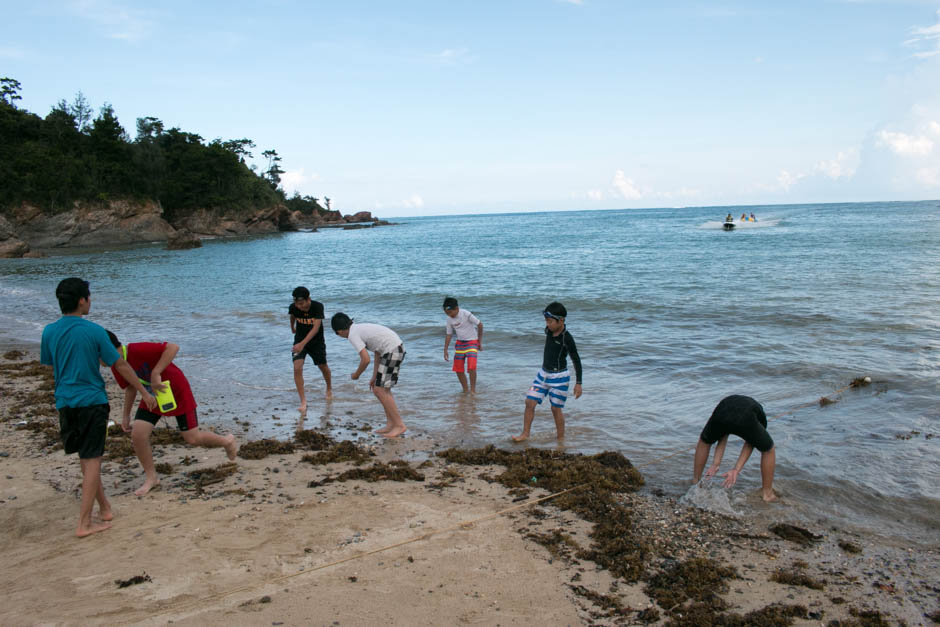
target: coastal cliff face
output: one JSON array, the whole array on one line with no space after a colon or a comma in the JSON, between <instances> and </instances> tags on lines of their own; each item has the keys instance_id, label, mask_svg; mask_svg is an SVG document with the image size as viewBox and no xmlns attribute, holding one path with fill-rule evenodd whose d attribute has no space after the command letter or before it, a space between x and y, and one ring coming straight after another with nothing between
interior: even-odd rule
<instances>
[{"instance_id":1,"label":"coastal cliff face","mask_svg":"<svg viewBox=\"0 0 940 627\"><path fill-rule=\"evenodd\" d=\"M166 241L177 233L177 229L185 229L201 237L247 235L297 229L297 225L283 205L251 211L199 210L171 223L164 219L161 205L152 201L115 200L110 202L76 203L70 210L52 214L30 204L23 204L9 210L6 215L0 215L0 257L17 257L28 256L42 249L89 246L108 246L162 241Z\"/></svg>"},{"instance_id":2,"label":"coastal cliff face","mask_svg":"<svg viewBox=\"0 0 940 627\"><path fill-rule=\"evenodd\" d=\"M90 246L111 246L170 240L179 231L186 231L198 237L226 237L292 231L300 228L374 221L370 211L344 217L339 211L331 211L322 216L315 214L307 216L281 205L255 210L199 209L175 220L172 224L163 217L162 207L154 201L115 200L110 202L76 203L69 211L50 213L30 204L22 204L0 215L0 258L40 256L43 249Z\"/></svg>"}]
</instances>

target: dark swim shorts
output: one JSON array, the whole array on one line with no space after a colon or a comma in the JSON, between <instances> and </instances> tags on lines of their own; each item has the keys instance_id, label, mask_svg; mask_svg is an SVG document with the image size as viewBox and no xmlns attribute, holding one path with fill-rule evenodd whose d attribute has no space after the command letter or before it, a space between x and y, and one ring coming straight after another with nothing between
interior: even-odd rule
<instances>
[{"instance_id":1,"label":"dark swim shorts","mask_svg":"<svg viewBox=\"0 0 940 627\"><path fill-rule=\"evenodd\" d=\"M175 416L166 416L154 413L139 407L135 415L135 420L143 420L152 424L156 425L162 416L168 419L175 418L180 431L185 431L196 428L198 425L196 410L194 409L187 413Z\"/></svg>"},{"instance_id":2,"label":"dark swim shorts","mask_svg":"<svg viewBox=\"0 0 940 627\"><path fill-rule=\"evenodd\" d=\"M110 408L108 403L98 405L79 407L64 407L59 410L60 433L66 454L78 453L80 459L94 459L103 455L105 445Z\"/></svg>"},{"instance_id":3,"label":"dark swim shorts","mask_svg":"<svg viewBox=\"0 0 940 627\"><path fill-rule=\"evenodd\" d=\"M731 395L719 402L701 433L700 437L703 442L710 445L727 435L732 434L740 437L759 451L766 452L773 448L774 443L766 428L767 420L762 406L752 398L740 395Z\"/></svg>"},{"instance_id":4,"label":"dark swim shorts","mask_svg":"<svg viewBox=\"0 0 940 627\"><path fill-rule=\"evenodd\" d=\"M292 361L303 360L308 355L311 357L315 365L319 366L327 363L326 350L325 344L317 344L313 341L311 341L298 353L292 353Z\"/></svg>"}]
</instances>

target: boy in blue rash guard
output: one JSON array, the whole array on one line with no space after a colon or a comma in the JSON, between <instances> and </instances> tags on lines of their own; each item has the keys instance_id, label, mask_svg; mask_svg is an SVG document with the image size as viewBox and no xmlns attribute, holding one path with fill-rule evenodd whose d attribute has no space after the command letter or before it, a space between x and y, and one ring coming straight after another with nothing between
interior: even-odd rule
<instances>
[{"instance_id":1,"label":"boy in blue rash guard","mask_svg":"<svg viewBox=\"0 0 940 627\"><path fill-rule=\"evenodd\" d=\"M526 395L523 430L521 435L511 437L516 443L528 439L536 405L541 403L545 396L549 396L553 416L556 425L557 439L562 440L565 434L565 426L563 410L568 394L570 377L566 359L569 355L575 368L576 382L574 389L574 398L579 398L582 393L582 367L575 343L565 324L566 309L560 302L551 302L543 312L546 336L542 366Z\"/></svg>"},{"instance_id":2,"label":"boy in blue rash guard","mask_svg":"<svg viewBox=\"0 0 940 627\"><path fill-rule=\"evenodd\" d=\"M79 538L110 529L113 514L101 481L100 470L106 439L110 407L104 383L99 370L100 362L113 367L127 378L141 394L145 405L152 410L156 410L156 400L137 379L133 370L112 345L103 327L82 318L90 312L90 289L87 281L75 277L62 280L57 286L56 295L62 315L60 319L46 326L42 332L40 362L54 369L56 407L59 413L60 432L66 454L78 453L82 472L82 485L79 522L75 533ZM91 517L96 500L99 506L97 520Z\"/></svg>"},{"instance_id":3,"label":"boy in blue rash guard","mask_svg":"<svg viewBox=\"0 0 940 627\"><path fill-rule=\"evenodd\" d=\"M712 465L705 473L706 478L713 476L719 469L729 435L733 434L746 440L738 459L733 469L723 474L725 478L724 487L729 488L735 484L738 476L755 448L761 452L762 499L767 503L778 499L772 487L775 467L775 449L773 440L766 430L767 420L762 406L753 398L741 395L730 395L719 402L701 433L695 452L693 474L693 484L700 480L712 445L717 442Z\"/></svg>"}]
</instances>

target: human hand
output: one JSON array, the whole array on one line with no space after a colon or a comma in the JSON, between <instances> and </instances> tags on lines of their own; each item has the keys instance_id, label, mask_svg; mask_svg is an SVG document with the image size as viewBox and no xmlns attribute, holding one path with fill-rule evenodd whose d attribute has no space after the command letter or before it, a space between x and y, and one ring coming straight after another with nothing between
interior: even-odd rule
<instances>
[{"instance_id":1,"label":"human hand","mask_svg":"<svg viewBox=\"0 0 940 627\"><path fill-rule=\"evenodd\" d=\"M705 478L710 478L714 476L717 472L720 466L714 465L710 467L709 467L705 473Z\"/></svg>"},{"instance_id":2,"label":"human hand","mask_svg":"<svg viewBox=\"0 0 940 627\"><path fill-rule=\"evenodd\" d=\"M574 388L574 396L577 400L578 397L579 399L582 394L582 388L581 384L576 384Z\"/></svg>"},{"instance_id":3,"label":"human hand","mask_svg":"<svg viewBox=\"0 0 940 627\"><path fill-rule=\"evenodd\" d=\"M144 391L142 395L142 399L144 403L148 408L152 412L156 410L158 406L157 402L154 396L148 392Z\"/></svg>"},{"instance_id":4,"label":"human hand","mask_svg":"<svg viewBox=\"0 0 940 627\"><path fill-rule=\"evenodd\" d=\"M304 344L302 343L298 343L293 345L292 349L292 353L296 354L300 352L304 349Z\"/></svg>"},{"instance_id":5,"label":"human hand","mask_svg":"<svg viewBox=\"0 0 940 627\"><path fill-rule=\"evenodd\" d=\"M357 371L351 374L351 379L354 380L358 380L358 377L359 379L361 373Z\"/></svg>"},{"instance_id":6,"label":"human hand","mask_svg":"<svg viewBox=\"0 0 940 627\"><path fill-rule=\"evenodd\" d=\"M376 377L373 376L371 379L369 384L370 390L374 390L374 389L376 382Z\"/></svg>"},{"instance_id":7,"label":"human hand","mask_svg":"<svg viewBox=\"0 0 940 627\"><path fill-rule=\"evenodd\" d=\"M123 416L122 421L122 429L126 434L132 431L130 424L130 416Z\"/></svg>"},{"instance_id":8,"label":"human hand","mask_svg":"<svg viewBox=\"0 0 940 627\"><path fill-rule=\"evenodd\" d=\"M445 361L449 361L449 354L448 349L445 348L443 353L444 355L444 359Z\"/></svg>"},{"instance_id":9,"label":"human hand","mask_svg":"<svg viewBox=\"0 0 940 627\"><path fill-rule=\"evenodd\" d=\"M151 389L155 392L162 392L166 389L166 384L162 382L162 379L160 375L154 372L151 377Z\"/></svg>"},{"instance_id":10,"label":"human hand","mask_svg":"<svg viewBox=\"0 0 940 627\"><path fill-rule=\"evenodd\" d=\"M729 488L734 485L738 477L739 471L735 469L733 469L722 475L726 478L723 485L725 488Z\"/></svg>"}]
</instances>

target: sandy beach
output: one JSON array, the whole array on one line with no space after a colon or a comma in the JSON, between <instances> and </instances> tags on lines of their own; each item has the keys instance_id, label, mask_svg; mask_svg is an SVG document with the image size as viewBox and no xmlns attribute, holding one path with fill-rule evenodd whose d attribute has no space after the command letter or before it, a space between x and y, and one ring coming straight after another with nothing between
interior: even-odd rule
<instances>
[{"instance_id":1,"label":"sandy beach","mask_svg":"<svg viewBox=\"0 0 940 627\"><path fill-rule=\"evenodd\" d=\"M760 624L767 625L928 625L940 622L940 550L826 528L789 529L781 508L755 505L758 515L741 520L689 507L642 489L637 471L618 455L587 457L537 452L450 451L443 456L434 441L411 434L399 442L381 442L365 430L376 416L348 416L347 431L358 427L363 436L343 444L319 424L307 424L292 442L245 443L234 463L221 450L183 446L175 430L155 430L154 451L162 479L159 488L140 498L133 495L144 476L126 438L116 429L109 439L102 474L115 514L112 529L81 540L73 536L78 510L79 466L76 456L66 457L59 445L50 374L29 352L6 350L0 362L0 550L4 556L2 624L397 625L481 624L486 625ZM111 385L112 419L119 418L120 399ZM624 477L623 491L609 487Z\"/></svg>"}]
</instances>

